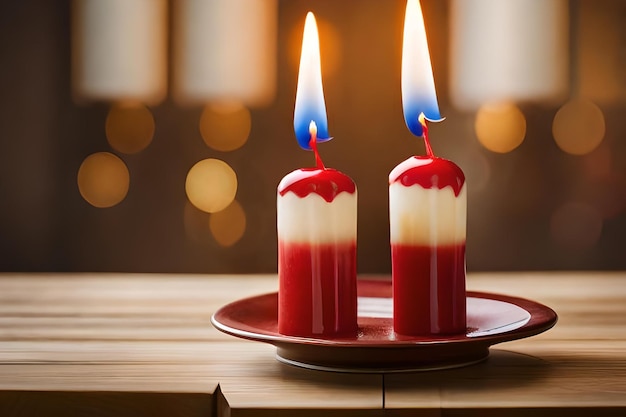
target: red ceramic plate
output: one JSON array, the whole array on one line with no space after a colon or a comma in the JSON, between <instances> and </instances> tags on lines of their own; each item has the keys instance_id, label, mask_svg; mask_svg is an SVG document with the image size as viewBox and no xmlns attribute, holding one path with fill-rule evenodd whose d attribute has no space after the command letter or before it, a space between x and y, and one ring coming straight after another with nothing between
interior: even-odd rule
<instances>
[{"instance_id":1,"label":"red ceramic plate","mask_svg":"<svg viewBox=\"0 0 626 417\"><path fill-rule=\"evenodd\" d=\"M211 322L218 329L233 336L272 344L277 347L277 359L283 362L312 369L345 372L401 372L451 368L472 364L483 360L489 355L489 347L495 344L536 335L553 327L557 320L557 315L552 309L536 302L516 297L478 292L467 292L467 333L459 335L436 337L412 337L397 335L393 332L392 317L391 281L360 280L358 288L359 299L358 336L350 338L309 338L286 336L277 332L277 293L265 294L236 301L221 308L213 315Z\"/></svg>"}]
</instances>

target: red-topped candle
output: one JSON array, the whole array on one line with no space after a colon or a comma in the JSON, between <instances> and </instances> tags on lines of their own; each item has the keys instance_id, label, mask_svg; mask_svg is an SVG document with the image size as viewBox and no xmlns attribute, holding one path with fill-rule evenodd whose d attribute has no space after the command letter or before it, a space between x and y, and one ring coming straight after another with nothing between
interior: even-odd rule
<instances>
[{"instance_id":1,"label":"red-topped candle","mask_svg":"<svg viewBox=\"0 0 626 417\"><path fill-rule=\"evenodd\" d=\"M277 207L279 294L279 333L300 336L353 336L357 330L356 257L356 229L357 197L356 186L348 176L336 170L323 168L297 169L285 176L278 186Z\"/></svg>"},{"instance_id":2,"label":"red-topped candle","mask_svg":"<svg viewBox=\"0 0 626 417\"><path fill-rule=\"evenodd\" d=\"M357 203L357 191L354 182L346 175L336 170L325 167L317 150L317 143L328 139L326 114L321 81L321 72L319 60L319 42L314 17L310 12L306 19L294 118L294 127L297 141L303 149L313 150L317 167L299 169L287 174L278 185L277 198L278 267L279 282L278 330L281 334L306 337L354 337L357 332L356 255Z\"/></svg>"},{"instance_id":3,"label":"red-topped candle","mask_svg":"<svg viewBox=\"0 0 626 417\"><path fill-rule=\"evenodd\" d=\"M423 136L428 156L413 156L402 162L391 171L389 178L390 228L393 292L393 315L394 331L400 334L416 336L427 336L464 333L466 328L465 249L466 227L466 191L465 178L461 169L452 162L435 156L429 142L426 120L441 121L437 102L421 9L417 0L408 0L405 20L402 74L402 91L405 120L409 130L417 136Z\"/></svg>"},{"instance_id":4,"label":"red-topped candle","mask_svg":"<svg viewBox=\"0 0 626 417\"><path fill-rule=\"evenodd\" d=\"M465 252L466 224L466 189L464 175L460 168L451 161L435 157L417 157L413 156L400 164L391 172L389 179L390 217L390 229L394 309L394 330L398 333L408 335L452 334L465 332L466 326Z\"/></svg>"}]
</instances>

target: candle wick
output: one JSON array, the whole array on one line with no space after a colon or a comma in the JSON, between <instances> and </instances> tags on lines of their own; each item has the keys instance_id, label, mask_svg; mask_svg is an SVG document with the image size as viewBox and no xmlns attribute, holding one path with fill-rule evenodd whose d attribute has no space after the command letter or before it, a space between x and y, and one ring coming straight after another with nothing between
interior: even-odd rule
<instances>
[{"instance_id":1,"label":"candle wick","mask_svg":"<svg viewBox=\"0 0 626 417\"><path fill-rule=\"evenodd\" d=\"M424 114L422 113L419 117L419 122L421 123L423 130L423 137L427 154L430 159L434 158L434 154L430 143L428 132L428 128Z\"/></svg>"},{"instance_id":2,"label":"candle wick","mask_svg":"<svg viewBox=\"0 0 626 417\"><path fill-rule=\"evenodd\" d=\"M315 156L316 161L316 165L318 169L325 169L325 167L317 149L317 135L316 128L314 129L310 129L310 138L309 145L313 151Z\"/></svg>"}]
</instances>

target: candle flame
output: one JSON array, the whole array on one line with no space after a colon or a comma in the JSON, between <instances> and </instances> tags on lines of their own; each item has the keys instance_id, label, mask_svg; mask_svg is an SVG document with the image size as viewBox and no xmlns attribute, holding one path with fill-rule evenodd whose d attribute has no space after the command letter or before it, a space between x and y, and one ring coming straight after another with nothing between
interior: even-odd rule
<instances>
[{"instance_id":1,"label":"candle flame","mask_svg":"<svg viewBox=\"0 0 626 417\"><path fill-rule=\"evenodd\" d=\"M311 150L310 141L312 133L310 126L314 125L317 136L316 142L323 142L331 139L328 132L326 109L323 91L321 72L319 38L316 21L313 13L309 12L306 17L303 39L296 95L294 117L294 129L298 143L304 150Z\"/></svg>"},{"instance_id":2,"label":"candle flame","mask_svg":"<svg viewBox=\"0 0 626 417\"><path fill-rule=\"evenodd\" d=\"M309 125L309 130L310 136L315 137L317 136L317 131L318 131L316 123L312 120Z\"/></svg>"},{"instance_id":3,"label":"candle flame","mask_svg":"<svg viewBox=\"0 0 626 417\"><path fill-rule=\"evenodd\" d=\"M423 16L419 0L407 0L404 29L402 60L402 74L401 81L404 115L406 124L410 131L417 136L423 136L423 122L420 118L421 113L427 121L436 122L443 120L440 114L437 99Z\"/></svg>"}]
</instances>

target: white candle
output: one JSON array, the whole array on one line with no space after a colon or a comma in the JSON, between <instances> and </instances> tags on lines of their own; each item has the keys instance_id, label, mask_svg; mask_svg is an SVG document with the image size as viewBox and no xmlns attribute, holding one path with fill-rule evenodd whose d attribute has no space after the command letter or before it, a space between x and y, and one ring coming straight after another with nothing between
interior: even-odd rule
<instances>
[{"instance_id":1,"label":"white candle","mask_svg":"<svg viewBox=\"0 0 626 417\"><path fill-rule=\"evenodd\" d=\"M564 0L453 0L451 4L450 31L451 44L450 55L450 95L455 106L464 110L474 110L486 103L506 101L553 101L563 97L567 92L569 84L568 61L568 2Z\"/></svg>"},{"instance_id":2,"label":"white candle","mask_svg":"<svg viewBox=\"0 0 626 417\"><path fill-rule=\"evenodd\" d=\"M73 62L72 75L74 93L77 100L137 101L149 104L157 104L166 96L167 64L167 0L74 0L73 8L72 58Z\"/></svg>"},{"instance_id":3,"label":"white candle","mask_svg":"<svg viewBox=\"0 0 626 417\"><path fill-rule=\"evenodd\" d=\"M276 87L276 70L278 10L278 0L175 0L174 5L174 99L183 104L205 103L211 101L237 101L250 106L266 105L273 99Z\"/></svg>"}]
</instances>

